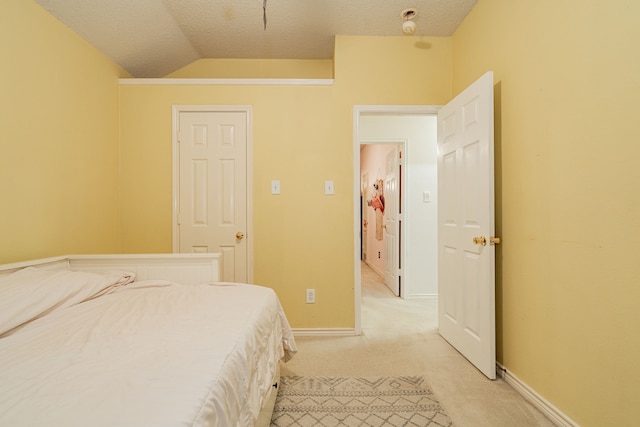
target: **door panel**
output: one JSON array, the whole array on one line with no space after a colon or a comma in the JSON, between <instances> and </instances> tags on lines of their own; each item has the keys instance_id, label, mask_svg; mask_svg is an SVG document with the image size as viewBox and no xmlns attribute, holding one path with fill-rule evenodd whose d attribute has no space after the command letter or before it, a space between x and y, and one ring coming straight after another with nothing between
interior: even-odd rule
<instances>
[{"instance_id":1,"label":"door panel","mask_svg":"<svg viewBox=\"0 0 640 427\"><path fill-rule=\"evenodd\" d=\"M495 379L495 247L489 243L494 232L493 141L493 74L488 72L438 112L438 168L439 204L439 333L489 378ZM482 236L486 244L482 244Z\"/></svg>"},{"instance_id":2,"label":"door panel","mask_svg":"<svg viewBox=\"0 0 640 427\"><path fill-rule=\"evenodd\" d=\"M396 145L387 155L386 160L386 173L384 183L384 198L385 202L384 213L384 220L385 234L384 232L386 258L385 263L385 283L396 296L400 296L399 273L399 262L400 250L398 237L399 237L399 154L399 150Z\"/></svg>"},{"instance_id":3,"label":"door panel","mask_svg":"<svg viewBox=\"0 0 640 427\"><path fill-rule=\"evenodd\" d=\"M246 180L247 168L246 164L247 150L247 118L245 112L183 111L179 114L178 142L179 146L178 237L179 252L221 252L221 281L246 282L248 278L247 263L247 241L245 237L247 225L247 193Z\"/></svg>"}]
</instances>

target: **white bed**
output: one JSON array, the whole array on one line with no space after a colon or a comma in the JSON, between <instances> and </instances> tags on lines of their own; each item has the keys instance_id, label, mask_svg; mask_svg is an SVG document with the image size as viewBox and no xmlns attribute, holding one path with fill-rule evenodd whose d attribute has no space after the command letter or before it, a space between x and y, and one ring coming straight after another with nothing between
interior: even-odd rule
<instances>
[{"instance_id":1,"label":"white bed","mask_svg":"<svg viewBox=\"0 0 640 427\"><path fill-rule=\"evenodd\" d=\"M0 425L59 426L237 426L268 425L275 395L280 360L289 360L296 351L293 335L274 291L260 286L215 282L219 273L215 254L152 256L71 256L0 266Z\"/></svg>"}]
</instances>

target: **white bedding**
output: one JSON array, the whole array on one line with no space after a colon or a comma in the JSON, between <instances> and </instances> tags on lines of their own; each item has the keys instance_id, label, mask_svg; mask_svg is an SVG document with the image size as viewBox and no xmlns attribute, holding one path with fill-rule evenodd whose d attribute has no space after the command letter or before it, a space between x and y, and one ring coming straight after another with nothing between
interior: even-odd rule
<instances>
[{"instance_id":1,"label":"white bedding","mask_svg":"<svg viewBox=\"0 0 640 427\"><path fill-rule=\"evenodd\" d=\"M0 340L0 426L253 426L262 402L261 398L270 387L275 367L280 359L287 360L296 352L294 339L276 294L269 288L243 284L181 285L156 280L137 282L115 287L108 293L68 307L60 308L30 322Z\"/></svg>"}]
</instances>

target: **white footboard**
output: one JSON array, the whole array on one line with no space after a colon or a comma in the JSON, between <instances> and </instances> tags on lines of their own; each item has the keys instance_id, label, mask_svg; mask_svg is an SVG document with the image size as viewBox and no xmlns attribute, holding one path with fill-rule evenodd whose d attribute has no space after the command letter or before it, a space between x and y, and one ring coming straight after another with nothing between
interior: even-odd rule
<instances>
[{"instance_id":1,"label":"white footboard","mask_svg":"<svg viewBox=\"0 0 640 427\"><path fill-rule=\"evenodd\" d=\"M19 269L31 266L41 268L64 268L76 271L85 271L99 273L111 271L127 271L136 273L136 280L159 279L168 280L184 284L193 284L214 282L219 281L219 254L215 253L199 254L145 254L91 255L72 255L28 261L0 266L0 276L10 273Z\"/></svg>"}]
</instances>

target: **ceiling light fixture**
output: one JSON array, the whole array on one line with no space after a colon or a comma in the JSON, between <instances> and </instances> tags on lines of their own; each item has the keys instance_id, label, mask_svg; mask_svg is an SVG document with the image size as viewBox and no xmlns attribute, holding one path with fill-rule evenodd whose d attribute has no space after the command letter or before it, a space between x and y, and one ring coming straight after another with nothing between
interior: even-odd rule
<instances>
[{"instance_id":1,"label":"ceiling light fixture","mask_svg":"<svg viewBox=\"0 0 640 427\"><path fill-rule=\"evenodd\" d=\"M414 8L409 8L402 11L401 16L405 21L402 25L402 30L404 34L409 35L413 35L416 31L416 23L412 21L417 15L417 10Z\"/></svg>"}]
</instances>

